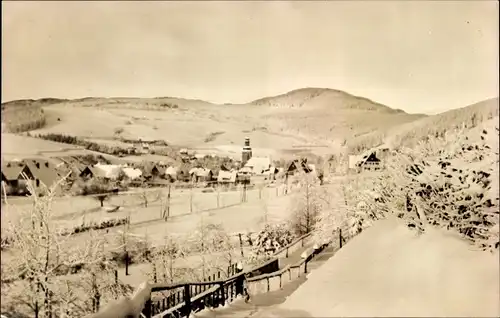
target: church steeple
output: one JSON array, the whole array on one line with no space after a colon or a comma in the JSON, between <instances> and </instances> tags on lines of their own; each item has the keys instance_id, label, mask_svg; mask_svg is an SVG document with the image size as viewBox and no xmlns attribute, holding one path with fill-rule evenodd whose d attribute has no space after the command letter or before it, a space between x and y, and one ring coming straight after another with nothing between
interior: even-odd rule
<instances>
[{"instance_id":1,"label":"church steeple","mask_svg":"<svg viewBox=\"0 0 500 318\"><path fill-rule=\"evenodd\" d=\"M244 166L248 160L252 157L252 150L250 146L250 139L249 137L245 137L245 141L244 146L242 152L242 166Z\"/></svg>"}]
</instances>

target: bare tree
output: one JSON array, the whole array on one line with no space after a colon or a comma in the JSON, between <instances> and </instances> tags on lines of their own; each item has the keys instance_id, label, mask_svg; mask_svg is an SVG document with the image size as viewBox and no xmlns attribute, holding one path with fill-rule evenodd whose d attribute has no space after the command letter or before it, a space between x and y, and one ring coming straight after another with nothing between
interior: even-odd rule
<instances>
[{"instance_id":1,"label":"bare tree","mask_svg":"<svg viewBox=\"0 0 500 318\"><path fill-rule=\"evenodd\" d=\"M190 237L190 239L193 243L194 252L199 252L201 262L200 267L202 279L207 277L210 273L210 269L218 268L219 269L230 264L235 260L233 255L236 250L230 236L226 232L221 224L217 224L206 222L202 214L196 230Z\"/></svg>"},{"instance_id":2,"label":"bare tree","mask_svg":"<svg viewBox=\"0 0 500 318\"><path fill-rule=\"evenodd\" d=\"M186 255L186 253L183 249L184 245L179 239L165 234L164 240L164 244L153 252L150 259L151 269L149 276L153 276L153 281L156 274L156 281L161 277L164 282L174 283L180 278L176 270L176 261Z\"/></svg>"},{"instance_id":3,"label":"bare tree","mask_svg":"<svg viewBox=\"0 0 500 318\"><path fill-rule=\"evenodd\" d=\"M122 230L118 232L118 234L115 238L118 244L116 250L118 253L116 256L119 262L123 261L125 265L125 275L129 274L128 272L130 260L130 253L131 247L133 243L130 236L130 226L129 222L123 225Z\"/></svg>"},{"instance_id":4,"label":"bare tree","mask_svg":"<svg viewBox=\"0 0 500 318\"><path fill-rule=\"evenodd\" d=\"M108 200L109 198L109 194L100 194L96 196L96 199L100 202L100 206L103 207L104 205L104 201Z\"/></svg>"},{"instance_id":5,"label":"bare tree","mask_svg":"<svg viewBox=\"0 0 500 318\"><path fill-rule=\"evenodd\" d=\"M70 251L62 249L69 236L63 236L64 229L59 229L51 222L52 203L57 189L62 182L55 183L51 188L45 188L45 196L39 197L31 181L27 180L30 193L33 200L33 207L27 216L22 218L18 224L11 224L12 243L11 247L15 256L10 260L10 265L6 270L6 278L16 282L17 288L11 289L12 294L18 292L15 296L19 310L31 310L35 317L52 317L61 303L59 288L60 283L56 276L65 269L73 268L79 264L93 262L89 257L88 246Z\"/></svg>"},{"instance_id":6,"label":"bare tree","mask_svg":"<svg viewBox=\"0 0 500 318\"><path fill-rule=\"evenodd\" d=\"M105 251L105 240L94 231L90 231L87 243L89 246L89 257L93 260L92 263L86 265L83 269L82 276L80 281L86 295L89 295L90 304L86 307L91 309L92 312L97 312L100 308L102 300L108 300L115 299L123 293L119 292L120 288L118 282L114 279L117 268L116 264L108 261L106 252Z\"/></svg>"},{"instance_id":7,"label":"bare tree","mask_svg":"<svg viewBox=\"0 0 500 318\"><path fill-rule=\"evenodd\" d=\"M318 220L319 214L323 207L329 203L328 193L319 185L318 179L313 175L304 173L300 175L300 182L299 189L291 202L293 211L292 222L294 228L298 235L302 235L311 232Z\"/></svg>"}]
</instances>

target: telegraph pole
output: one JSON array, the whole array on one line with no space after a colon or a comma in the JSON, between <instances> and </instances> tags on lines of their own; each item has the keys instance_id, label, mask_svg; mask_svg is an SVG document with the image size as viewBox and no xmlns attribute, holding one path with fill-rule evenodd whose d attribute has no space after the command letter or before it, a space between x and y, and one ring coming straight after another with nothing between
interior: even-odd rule
<instances>
[{"instance_id":1,"label":"telegraph pole","mask_svg":"<svg viewBox=\"0 0 500 318\"><path fill-rule=\"evenodd\" d=\"M170 216L170 207L171 191L171 186L169 183L167 198L167 202L166 213L165 220L167 220Z\"/></svg>"},{"instance_id":2,"label":"telegraph pole","mask_svg":"<svg viewBox=\"0 0 500 318\"><path fill-rule=\"evenodd\" d=\"M190 185L190 213L194 212L193 211L193 185Z\"/></svg>"}]
</instances>

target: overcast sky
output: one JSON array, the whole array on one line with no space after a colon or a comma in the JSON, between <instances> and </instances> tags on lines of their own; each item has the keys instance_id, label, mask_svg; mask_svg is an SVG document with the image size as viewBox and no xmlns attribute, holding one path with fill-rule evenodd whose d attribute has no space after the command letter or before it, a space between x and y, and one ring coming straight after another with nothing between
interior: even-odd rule
<instances>
[{"instance_id":1,"label":"overcast sky","mask_svg":"<svg viewBox=\"0 0 500 318\"><path fill-rule=\"evenodd\" d=\"M74 98L90 96L129 96L138 97L175 96L208 100L214 102L243 102L304 87L325 87L343 90L410 112L424 112L433 113L463 106L498 95L498 1L405 1L255 2L34 2L2 2L2 100L49 97Z\"/></svg>"}]
</instances>

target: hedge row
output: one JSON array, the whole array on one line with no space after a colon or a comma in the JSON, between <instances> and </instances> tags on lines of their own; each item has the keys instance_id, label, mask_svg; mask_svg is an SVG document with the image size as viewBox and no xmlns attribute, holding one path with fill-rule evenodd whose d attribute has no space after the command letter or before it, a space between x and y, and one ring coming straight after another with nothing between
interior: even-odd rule
<instances>
[{"instance_id":1,"label":"hedge row","mask_svg":"<svg viewBox=\"0 0 500 318\"><path fill-rule=\"evenodd\" d=\"M128 217L123 217L125 218L111 219L102 221L97 223L93 222L85 224L85 223L73 228L68 230L68 231L62 233L64 236L81 233L86 232L92 230L99 230L118 226L128 224L130 224L130 218Z\"/></svg>"}]
</instances>

